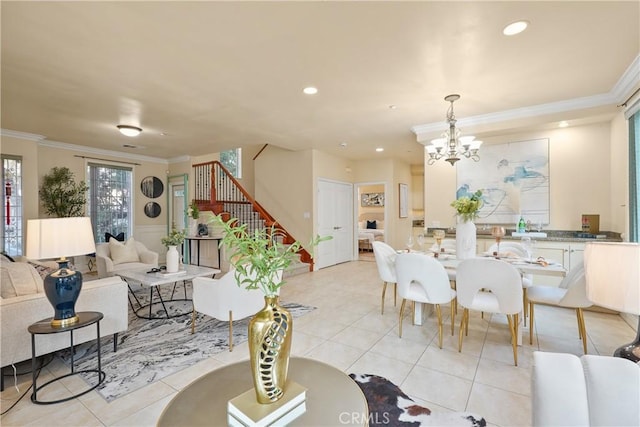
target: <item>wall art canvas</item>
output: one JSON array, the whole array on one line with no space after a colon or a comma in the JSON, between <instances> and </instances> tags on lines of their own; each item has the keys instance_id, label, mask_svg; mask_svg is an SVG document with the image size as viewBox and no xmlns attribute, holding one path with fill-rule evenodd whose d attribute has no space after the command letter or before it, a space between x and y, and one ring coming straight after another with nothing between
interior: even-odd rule
<instances>
[{"instance_id":1,"label":"wall art canvas","mask_svg":"<svg viewBox=\"0 0 640 427\"><path fill-rule=\"evenodd\" d=\"M475 162L465 159L457 163L457 189L456 198L471 194L480 188L483 192L483 206L475 223L506 224L515 224L521 215L533 225L549 223L550 213L549 190L549 139L538 139L495 145L483 145L480 151L480 162Z\"/></svg>"},{"instance_id":2,"label":"wall art canvas","mask_svg":"<svg viewBox=\"0 0 640 427\"><path fill-rule=\"evenodd\" d=\"M384 193L363 193L361 196L361 207L384 207Z\"/></svg>"}]
</instances>

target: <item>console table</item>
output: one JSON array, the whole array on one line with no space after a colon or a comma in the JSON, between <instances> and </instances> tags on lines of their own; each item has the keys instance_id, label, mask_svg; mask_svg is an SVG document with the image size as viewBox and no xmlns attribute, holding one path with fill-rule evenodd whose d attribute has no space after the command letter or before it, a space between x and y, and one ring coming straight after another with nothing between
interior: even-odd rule
<instances>
[{"instance_id":1,"label":"console table","mask_svg":"<svg viewBox=\"0 0 640 427\"><path fill-rule=\"evenodd\" d=\"M218 263L217 268L221 269L221 253L219 245L223 237L207 236L186 236L185 240L188 246L188 264L194 264L192 259L191 242L194 241L196 242L196 261L195 265L200 266L200 249L201 241L214 241L218 244L216 246L218 258Z\"/></svg>"},{"instance_id":2,"label":"console table","mask_svg":"<svg viewBox=\"0 0 640 427\"><path fill-rule=\"evenodd\" d=\"M307 388L306 401L306 412L291 422L290 426L311 426L368 425L368 406L364 395L358 385L347 375L337 368L313 359L291 357L288 378ZM227 401L254 387L253 386L249 361L247 360L219 368L199 378L183 389L172 399L161 414L157 424L158 427L227 425Z\"/></svg>"}]
</instances>

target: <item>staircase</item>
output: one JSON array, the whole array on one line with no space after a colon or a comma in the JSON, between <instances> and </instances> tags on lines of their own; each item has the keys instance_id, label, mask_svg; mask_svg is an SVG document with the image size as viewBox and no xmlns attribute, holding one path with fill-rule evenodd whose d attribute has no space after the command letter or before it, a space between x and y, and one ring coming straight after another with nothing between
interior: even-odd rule
<instances>
[{"instance_id":1,"label":"staircase","mask_svg":"<svg viewBox=\"0 0 640 427\"><path fill-rule=\"evenodd\" d=\"M222 214L224 221L234 217L242 224L246 224L248 233L274 226L278 231L276 240L283 245L291 244L296 241L258 202L254 200L220 162L213 161L193 165L194 189L194 199L200 210L208 210L217 215ZM298 261L294 261L284 273L285 277L313 270L313 261L310 255L304 248L298 252Z\"/></svg>"}]
</instances>

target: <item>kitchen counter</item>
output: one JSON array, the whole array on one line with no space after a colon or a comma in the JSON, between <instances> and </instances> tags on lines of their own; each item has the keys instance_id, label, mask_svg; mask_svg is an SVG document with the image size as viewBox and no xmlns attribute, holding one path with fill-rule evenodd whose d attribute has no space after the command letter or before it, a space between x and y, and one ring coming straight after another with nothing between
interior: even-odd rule
<instances>
[{"instance_id":1,"label":"kitchen counter","mask_svg":"<svg viewBox=\"0 0 640 427\"><path fill-rule=\"evenodd\" d=\"M620 233L605 231L598 233L598 237L587 237L581 232L570 230L542 230L547 233L547 237L532 237L532 240L538 241L577 242L584 243L592 241L605 242L623 242ZM485 227L481 225L477 227L477 239L495 239L491 234L491 230L490 226ZM434 230L439 229L445 230L445 238L455 238L455 229L449 228L431 228L427 228L426 235L428 237L432 236ZM503 240L521 240L521 236L514 236L510 235L516 230L507 228Z\"/></svg>"}]
</instances>

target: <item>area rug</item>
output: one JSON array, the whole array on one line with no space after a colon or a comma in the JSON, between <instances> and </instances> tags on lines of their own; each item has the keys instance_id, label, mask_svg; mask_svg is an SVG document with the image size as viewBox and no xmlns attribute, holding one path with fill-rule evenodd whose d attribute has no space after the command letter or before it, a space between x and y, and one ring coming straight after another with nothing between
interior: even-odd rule
<instances>
[{"instance_id":1,"label":"area rug","mask_svg":"<svg viewBox=\"0 0 640 427\"><path fill-rule=\"evenodd\" d=\"M130 309L128 331L118 334L118 351L113 353L113 336L101 339L102 368L106 375L105 381L96 389L101 396L109 402L190 366L217 353L229 350L228 341L228 322L224 322L199 314L196 321L196 334L191 334L191 314L169 319L146 320L137 318ZM77 345L74 365L76 370L95 369L97 362L96 355L97 347L95 341ZM234 346L247 341L247 330L249 318L233 322L233 334ZM281 304L290 311L294 319L314 310L316 308L293 303L282 302ZM168 311L191 312L191 302L178 301L167 304ZM57 353L67 365L71 361L68 349ZM153 315L164 315L161 303L153 306ZM95 374L88 374L85 380L89 383L95 384ZM144 302L148 295L147 290L136 295ZM183 293L181 288L176 295Z\"/></svg>"},{"instance_id":2,"label":"area rug","mask_svg":"<svg viewBox=\"0 0 640 427\"><path fill-rule=\"evenodd\" d=\"M483 418L468 412L446 412L436 413L422 406L418 405L397 386L386 378L369 374L353 374L349 375L363 391L369 407L369 426L402 427L437 426L459 426L486 427L486 422Z\"/></svg>"}]
</instances>

